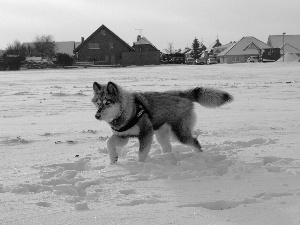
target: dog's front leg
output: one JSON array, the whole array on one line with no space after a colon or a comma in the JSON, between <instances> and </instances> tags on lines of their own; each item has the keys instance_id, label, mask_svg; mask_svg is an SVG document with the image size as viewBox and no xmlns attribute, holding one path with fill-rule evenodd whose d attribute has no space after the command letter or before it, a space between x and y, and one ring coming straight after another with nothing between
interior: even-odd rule
<instances>
[{"instance_id":1,"label":"dog's front leg","mask_svg":"<svg viewBox=\"0 0 300 225\"><path fill-rule=\"evenodd\" d=\"M154 133L152 129L149 131L143 135L143 134L139 136L139 142L140 144L138 156L139 156L139 161L142 162L147 158L148 154L150 151L151 146L153 138Z\"/></svg>"},{"instance_id":2,"label":"dog's front leg","mask_svg":"<svg viewBox=\"0 0 300 225\"><path fill-rule=\"evenodd\" d=\"M128 138L121 137L114 135L107 140L107 146L108 152L110 159L111 163L115 163L118 159L118 156L116 147L120 146L121 147L122 147L128 143Z\"/></svg>"}]
</instances>

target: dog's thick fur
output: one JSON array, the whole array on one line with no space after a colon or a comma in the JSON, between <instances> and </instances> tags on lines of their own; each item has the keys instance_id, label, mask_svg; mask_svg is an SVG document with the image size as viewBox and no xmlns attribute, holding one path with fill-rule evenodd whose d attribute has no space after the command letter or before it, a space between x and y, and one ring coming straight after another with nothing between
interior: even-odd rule
<instances>
[{"instance_id":1,"label":"dog's thick fur","mask_svg":"<svg viewBox=\"0 0 300 225\"><path fill-rule=\"evenodd\" d=\"M211 88L199 87L184 91L150 92L129 92L112 82L110 82L106 85L101 85L96 82L93 83L94 96L91 101L97 106L96 119L107 121L113 130L113 134L107 141L107 147L111 163L115 163L118 159L116 147L122 147L127 144L129 137L138 137L140 145L138 155L141 162L145 160L149 153L154 133L164 153L171 151L170 137L172 133L176 139L183 144L189 146L196 152L202 152L201 146L196 137L193 136L192 129L196 119L193 110L193 102L196 102L206 107L218 107L233 100L233 97L227 92ZM130 126L130 125L135 118L137 122ZM129 129L124 130L121 128L128 127L129 124ZM137 114L142 117L136 119Z\"/></svg>"}]
</instances>

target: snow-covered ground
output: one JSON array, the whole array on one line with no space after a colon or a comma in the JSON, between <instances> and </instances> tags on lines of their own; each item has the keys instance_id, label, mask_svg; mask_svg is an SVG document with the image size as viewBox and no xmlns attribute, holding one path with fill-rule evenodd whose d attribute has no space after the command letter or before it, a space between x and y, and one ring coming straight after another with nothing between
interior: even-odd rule
<instances>
[{"instance_id":1,"label":"snow-covered ground","mask_svg":"<svg viewBox=\"0 0 300 225\"><path fill-rule=\"evenodd\" d=\"M0 72L0 224L177 224L251 224L255 225L300 224L300 63L255 63L247 64L200 66L167 66L100 69L46 70L7 72ZM133 138L124 149L120 150L119 163L110 166L105 142L110 133L109 125L94 119L95 109L90 100L92 96L92 84L95 80L101 84L112 80L129 90L140 91L161 91L173 89L184 89L199 86L216 87L227 91L235 97L235 101L220 108L210 110L195 104L195 110L198 118L195 130L204 149L204 154L196 154L189 148L174 142L172 152L167 154L162 153L158 144L154 140L149 157L141 164L137 159L138 142Z\"/></svg>"}]
</instances>

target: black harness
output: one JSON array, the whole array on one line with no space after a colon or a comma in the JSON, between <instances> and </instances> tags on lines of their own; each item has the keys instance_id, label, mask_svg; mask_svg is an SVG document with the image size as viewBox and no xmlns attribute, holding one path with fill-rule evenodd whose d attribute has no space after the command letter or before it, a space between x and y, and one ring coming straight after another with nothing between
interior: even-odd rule
<instances>
[{"instance_id":1,"label":"black harness","mask_svg":"<svg viewBox=\"0 0 300 225\"><path fill-rule=\"evenodd\" d=\"M128 130L134 126L145 113L149 114L148 110L146 109L140 101L136 100L135 99L137 109L136 111L136 115L130 120L129 120L127 124L126 124L122 127L118 129L111 127L114 131L120 132L124 132L124 131ZM115 124L114 123L118 118L111 122L111 124Z\"/></svg>"}]
</instances>

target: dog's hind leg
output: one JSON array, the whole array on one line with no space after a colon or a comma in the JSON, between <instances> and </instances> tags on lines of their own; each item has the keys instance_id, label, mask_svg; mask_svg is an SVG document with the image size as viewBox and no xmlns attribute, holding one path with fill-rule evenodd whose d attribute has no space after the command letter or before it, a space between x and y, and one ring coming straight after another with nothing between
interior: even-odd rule
<instances>
[{"instance_id":1,"label":"dog's hind leg","mask_svg":"<svg viewBox=\"0 0 300 225\"><path fill-rule=\"evenodd\" d=\"M189 131L185 131L178 128L173 130L175 136L182 144L190 146L196 153L201 152L202 152L202 149L200 144L196 137L193 137L192 133Z\"/></svg>"},{"instance_id":2,"label":"dog's hind leg","mask_svg":"<svg viewBox=\"0 0 300 225\"><path fill-rule=\"evenodd\" d=\"M188 117L188 116L184 118L180 121L176 121L178 122L172 126L172 130L175 136L182 144L190 146L196 153L201 152L202 152L202 149L200 144L196 137L193 136L192 131L192 126L194 118L194 117L192 114L191 117Z\"/></svg>"},{"instance_id":3,"label":"dog's hind leg","mask_svg":"<svg viewBox=\"0 0 300 225\"><path fill-rule=\"evenodd\" d=\"M117 135L113 135L107 140L107 144L108 152L111 162L111 163L115 163L118 159L117 149L115 148L120 147L121 147L125 146L128 142L129 138L116 136Z\"/></svg>"},{"instance_id":4,"label":"dog's hind leg","mask_svg":"<svg viewBox=\"0 0 300 225\"><path fill-rule=\"evenodd\" d=\"M155 131L155 133L156 139L160 146L161 146L163 154L164 153L171 152L171 147L172 149L170 142L170 127L166 124L162 126L162 127Z\"/></svg>"}]
</instances>

